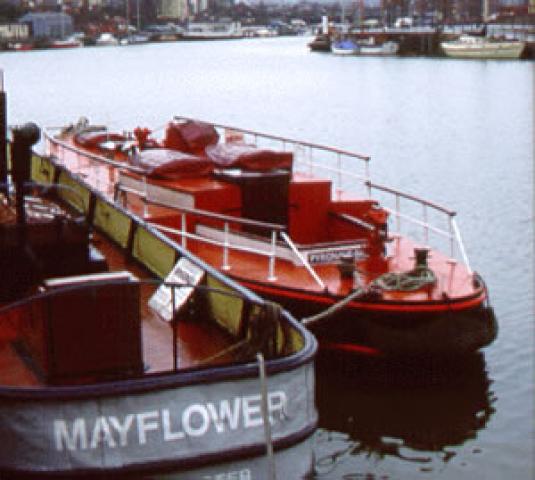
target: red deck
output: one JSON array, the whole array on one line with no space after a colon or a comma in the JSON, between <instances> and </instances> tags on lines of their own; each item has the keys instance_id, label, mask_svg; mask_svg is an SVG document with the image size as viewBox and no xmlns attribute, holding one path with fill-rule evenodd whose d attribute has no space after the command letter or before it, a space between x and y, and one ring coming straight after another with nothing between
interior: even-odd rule
<instances>
[{"instance_id":1,"label":"red deck","mask_svg":"<svg viewBox=\"0 0 535 480\"><path fill-rule=\"evenodd\" d=\"M368 211L373 200L355 198L341 193L333 200L330 181L316 178L304 173L294 173L289 186L288 211L288 232L294 242L302 245L320 243L335 239L339 241L355 238L355 230L331 219L328 212L344 213L360 217ZM482 301L480 297L474 302L473 274L462 264L433 249L429 257L429 266L436 275L437 281L435 287L412 292L382 291L382 298L386 301L406 302L410 304L443 300L445 296L453 300L471 297L470 303L478 303ZM236 186L208 177L200 177L170 181L148 179L148 183L170 191L180 192L190 197L189 207L239 217L241 206L239 192ZM364 286L385 272L406 272L414 267L414 248L419 246L406 237L394 236L388 247L389 255L382 260L380 255L370 255L368 259L357 262ZM269 288L268 273L268 258L231 249L228 260L230 269L225 272L246 281L265 284L263 288ZM97 186L104 192L112 192L114 187L107 182L119 178L113 167L94 168L71 151L55 148L71 171L80 172L88 182ZM296 289L305 292L318 292L322 290L305 268L296 266L287 260L277 259L275 269L277 287ZM181 217L177 211L152 205L145 206L139 198L128 194L128 208L147 220L181 229ZM338 296L348 295L352 287L352 282L341 278L337 265L315 265L314 268L331 294ZM208 263L218 268L222 267L223 251L221 247L189 239L186 244L189 249ZM192 231L193 223L188 220L188 230ZM140 178L135 175L128 173L132 178ZM181 237L172 235L179 242ZM103 175L102 169L107 171L108 175Z\"/></svg>"},{"instance_id":2,"label":"red deck","mask_svg":"<svg viewBox=\"0 0 535 480\"><path fill-rule=\"evenodd\" d=\"M203 364L213 364L231 361L235 358L228 354L221 355L215 360L210 360L211 357L230 346L230 339L220 329L208 323L195 322L178 323L177 334L178 367L182 369ZM159 317L147 304L156 287L149 285L142 285L141 292L142 340L145 373L155 373L168 371L173 368L173 332L170 324ZM44 386L38 370L19 347L17 331L9 321L1 324L0 331L0 384L8 386ZM120 249L112 244L97 233L95 242L107 260L111 271L128 270L140 279L151 278L146 271L132 262L126 261ZM72 321L76 321L76 315L73 315Z\"/></svg>"}]
</instances>

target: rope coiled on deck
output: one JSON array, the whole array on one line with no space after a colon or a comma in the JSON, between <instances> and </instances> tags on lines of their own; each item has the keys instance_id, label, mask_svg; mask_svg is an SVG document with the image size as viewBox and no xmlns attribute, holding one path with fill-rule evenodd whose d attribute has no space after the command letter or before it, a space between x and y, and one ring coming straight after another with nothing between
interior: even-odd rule
<instances>
[{"instance_id":1,"label":"rope coiled on deck","mask_svg":"<svg viewBox=\"0 0 535 480\"><path fill-rule=\"evenodd\" d=\"M383 274L376 278L371 283L371 285L387 291L403 291L401 292L415 291L427 285L435 284L436 280L436 276L432 270L426 267L417 267L407 272L391 272Z\"/></svg>"},{"instance_id":2,"label":"rope coiled on deck","mask_svg":"<svg viewBox=\"0 0 535 480\"><path fill-rule=\"evenodd\" d=\"M376 278L369 284L368 288L359 287L342 299L316 315L310 316L300 319L304 326L310 326L336 313L344 308L350 302L374 292L379 289L387 291L401 291L405 292L414 291L436 282L436 276L432 270L427 267L417 267L410 271L401 273L391 272L383 274Z\"/></svg>"}]
</instances>

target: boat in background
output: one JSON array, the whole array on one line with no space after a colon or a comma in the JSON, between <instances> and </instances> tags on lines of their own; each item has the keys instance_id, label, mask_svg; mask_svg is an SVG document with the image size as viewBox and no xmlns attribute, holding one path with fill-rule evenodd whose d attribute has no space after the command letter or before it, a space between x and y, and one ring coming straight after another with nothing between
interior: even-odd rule
<instances>
[{"instance_id":1,"label":"boat in background","mask_svg":"<svg viewBox=\"0 0 535 480\"><path fill-rule=\"evenodd\" d=\"M100 36L96 39L95 44L98 46L115 46L119 45L119 41L113 34L106 32L100 34Z\"/></svg>"},{"instance_id":2,"label":"boat in background","mask_svg":"<svg viewBox=\"0 0 535 480\"><path fill-rule=\"evenodd\" d=\"M65 38L54 40L50 42L49 47L58 49L69 48L76 48L83 47L83 43L78 37L73 36Z\"/></svg>"},{"instance_id":3,"label":"boat in background","mask_svg":"<svg viewBox=\"0 0 535 480\"><path fill-rule=\"evenodd\" d=\"M322 33L316 35L312 41L308 43L308 45L311 51L330 52L331 50L332 44L331 40L330 35Z\"/></svg>"},{"instance_id":4,"label":"boat in background","mask_svg":"<svg viewBox=\"0 0 535 480\"><path fill-rule=\"evenodd\" d=\"M322 24L314 39L308 43L308 45L311 51L331 52L331 38L328 17L323 15L322 20Z\"/></svg>"},{"instance_id":5,"label":"boat in background","mask_svg":"<svg viewBox=\"0 0 535 480\"><path fill-rule=\"evenodd\" d=\"M147 43L150 41L150 36L149 34L141 33L132 33L125 37L120 39L119 43L124 46L127 45L135 45Z\"/></svg>"},{"instance_id":6,"label":"boat in background","mask_svg":"<svg viewBox=\"0 0 535 480\"><path fill-rule=\"evenodd\" d=\"M516 59L520 58L526 46L525 42L517 40L501 40L489 38L490 37L463 34L457 40L442 42L441 47L446 56L454 58L498 59Z\"/></svg>"},{"instance_id":7,"label":"boat in background","mask_svg":"<svg viewBox=\"0 0 535 480\"><path fill-rule=\"evenodd\" d=\"M332 53L336 55L355 55L359 53L359 47L357 43L350 39L342 39L332 43L331 48Z\"/></svg>"},{"instance_id":8,"label":"boat in background","mask_svg":"<svg viewBox=\"0 0 535 480\"><path fill-rule=\"evenodd\" d=\"M34 49L35 47L33 43L31 42L14 42L16 43L12 43L8 44L8 48L11 50L18 51L29 51Z\"/></svg>"},{"instance_id":9,"label":"boat in background","mask_svg":"<svg viewBox=\"0 0 535 480\"><path fill-rule=\"evenodd\" d=\"M181 39L186 40L215 40L238 39L244 38L244 34L242 30L240 22L224 23L194 23L190 22L185 30L182 32Z\"/></svg>"},{"instance_id":10,"label":"boat in background","mask_svg":"<svg viewBox=\"0 0 535 480\"><path fill-rule=\"evenodd\" d=\"M443 206L370 180L368 156L307 142L176 116L156 138L148 128L137 128L133 132L115 133L84 121L47 134L47 152L72 171L88 178L100 167L110 173L100 177L96 188L113 193L115 200L215 268L263 296L284 305L317 335L322 348L368 355L459 355L475 351L493 341L498 330L483 279L471 269L455 219L455 212Z\"/></svg>"},{"instance_id":11,"label":"boat in background","mask_svg":"<svg viewBox=\"0 0 535 480\"><path fill-rule=\"evenodd\" d=\"M360 55L375 55L382 56L397 55L399 48L399 43L394 41L376 42L375 37L371 37L366 40L359 40L357 43L359 48L357 53Z\"/></svg>"},{"instance_id":12,"label":"boat in background","mask_svg":"<svg viewBox=\"0 0 535 480\"><path fill-rule=\"evenodd\" d=\"M306 477L314 466L310 442L317 423L314 394L314 371L315 339L283 309L264 300L207 265L146 222L112 201L107 193L88 183L81 173L48 157L32 154L31 147L39 138L39 130L33 123L13 129L12 160L3 159L0 198L0 266L4 273L0 286L0 434L6 441L0 452L0 476L17 478L68 477L95 475L106 478L136 472L174 471L173 478L187 479L225 476L239 469L253 478L285 478ZM112 171L96 164L90 179L98 181Z\"/></svg>"}]
</instances>

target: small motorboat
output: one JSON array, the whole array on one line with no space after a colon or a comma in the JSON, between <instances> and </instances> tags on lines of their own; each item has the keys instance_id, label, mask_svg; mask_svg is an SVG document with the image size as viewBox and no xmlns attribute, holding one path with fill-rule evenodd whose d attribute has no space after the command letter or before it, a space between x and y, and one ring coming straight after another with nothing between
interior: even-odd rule
<instances>
[{"instance_id":1,"label":"small motorboat","mask_svg":"<svg viewBox=\"0 0 535 480\"><path fill-rule=\"evenodd\" d=\"M51 41L49 45L50 48L60 49L71 48L76 48L83 47L83 43L80 39L75 37L76 36L72 36L66 38L58 39Z\"/></svg>"},{"instance_id":2,"label":"small motorboat","mask_svg":"<svg viewBox=\"0 0 535 480\"><path fill-rule=\"evenodd\" d=\"M93 476L109 478L124 474L172 471L176 479L225 478L245 470L251 478L305 478L313 467L311 440L317 421L314 394L315 338L278 305L268 303L200 260L156 228L114 202L105 193L86 181L82 173L52 159L30 152L39 135L39 129L32 123L13 130L11 170L0 184L0 266L3 272L0 288L0 437L5 440L0 453L0 477L26 478ZM112 173L108 166L95 165L93 180Z\"/></svg>"},{"instance_id":3,"label":"small motorboat","mask_svg":"<svg viewBox=\"0 0 535 480\"><path fill-rule=\"evenodd\" d=\"M98 46L115 46L119 45L119 41L113 34L106 32L100 34L100 36L96 39L95 44Z\"/></svg>"},{"instance_id":4,"label":"small motorboat","mask_svg":"<svg viewBox=\"0 0 535 480\"><path fill-rule=\"evenodd\" d=\"M136 45L148 43L150 40L150 35L145 33L132 33L128 35L121 39L120 40L120 45Z\"/></svg>"},{"instance_id":5,"label":"small motorboat","mask_svg":"<svg viewBox=\"0 0 535 480\"><path fill-rule=\"evenodd\" d=\"M332 53L336 55L355 55L359 53L359 45L351 39L342 39L332 43L331 48Z\"/></svg>"},{"instance_id":6,"label":"small motorboat","mask_svg":"<svg viewBox=\"0 0 535 480\"><path fill-rule=\"evenodd\" d=\"M331 39L329 34L324 33L320 33L315 36L313 40L308 43L308 45L311 51L327 52L331 51L332 44Z\"/></svg>"},{"instance_id":7,"label":"small motorboat","mask_svg":"<svg viewBox=\"0 0 535 480\"><path fill-rule=\"evenodd\" d=\"M399 43L394 41L376 42L375 37L371 37L366 40L361 40L357 42L359 47L358 54L363 55L374 55L383 56L396 55L399 50Z\"/></svg>"},{"instance_id":8,"label":"small motorboat","mask_svg":"<svg viewBox=\"0 0 535 480\"><path fill-rule=\"evenodd\" d=\"M117 134L84 121L47 134L47 152L67 168L90 181L101 192L143 218L146 222L215 268L264 297L281 303L317 335L321 348L370 355L458 355L477 350L493 341L498 330L484 281L470 265L455 218L456 212L433 202L372 181L369 174L369 156L302 141L176 116L158 136L147 128Z\"/></svg>"}]
</instances>

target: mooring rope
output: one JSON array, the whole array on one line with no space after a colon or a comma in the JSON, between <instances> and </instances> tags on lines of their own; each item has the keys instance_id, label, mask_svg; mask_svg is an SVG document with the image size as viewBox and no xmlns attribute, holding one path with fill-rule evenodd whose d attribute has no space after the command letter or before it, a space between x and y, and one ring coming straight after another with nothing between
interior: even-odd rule
<instances>
[{"instance_id":1,"label":"mooring rope","mask_svg":"<svg viewBox=\"0 0 535 480\"><path fill-rule=\"evenodd\" d=\"M195 361L195 365L200 365L207 364L220 357L227 354L239 349L249 343L249 339L247 338L231 345L227 348L220 351L208 357L206 357L196 362Z\"/></svg>"},{"instance_id":2,"label":"mooring rope","mask_svg":"<svg viewBox=\"0 0 535 480\"><path fill-rule=\"evenodd\" d=\"M368 288L359 287L343 298L318 314L300 319L304 326L309 326L318 322L336 313L342 309L352 301L362 297L378 288L387 291L415 291L427 285L436 283L436 277L433 271L426 267L418 267L410 271L398 273L394 272L386 273L379 276L370 283Z\"/></svg>"},{"instance_id":3,"label":"mooring rope","mask_svg":"<svg viewBox=\"0 0 535 480\"><path fill-rule=\"evenodd\" d=\"M318 314L300 319L304 326L309 326L332 315L340 310L346 306L350 302L368 293L368 290L359 287L348 295L342 299L338 302L332 305Z\"/></svg>"}]
</instances>

